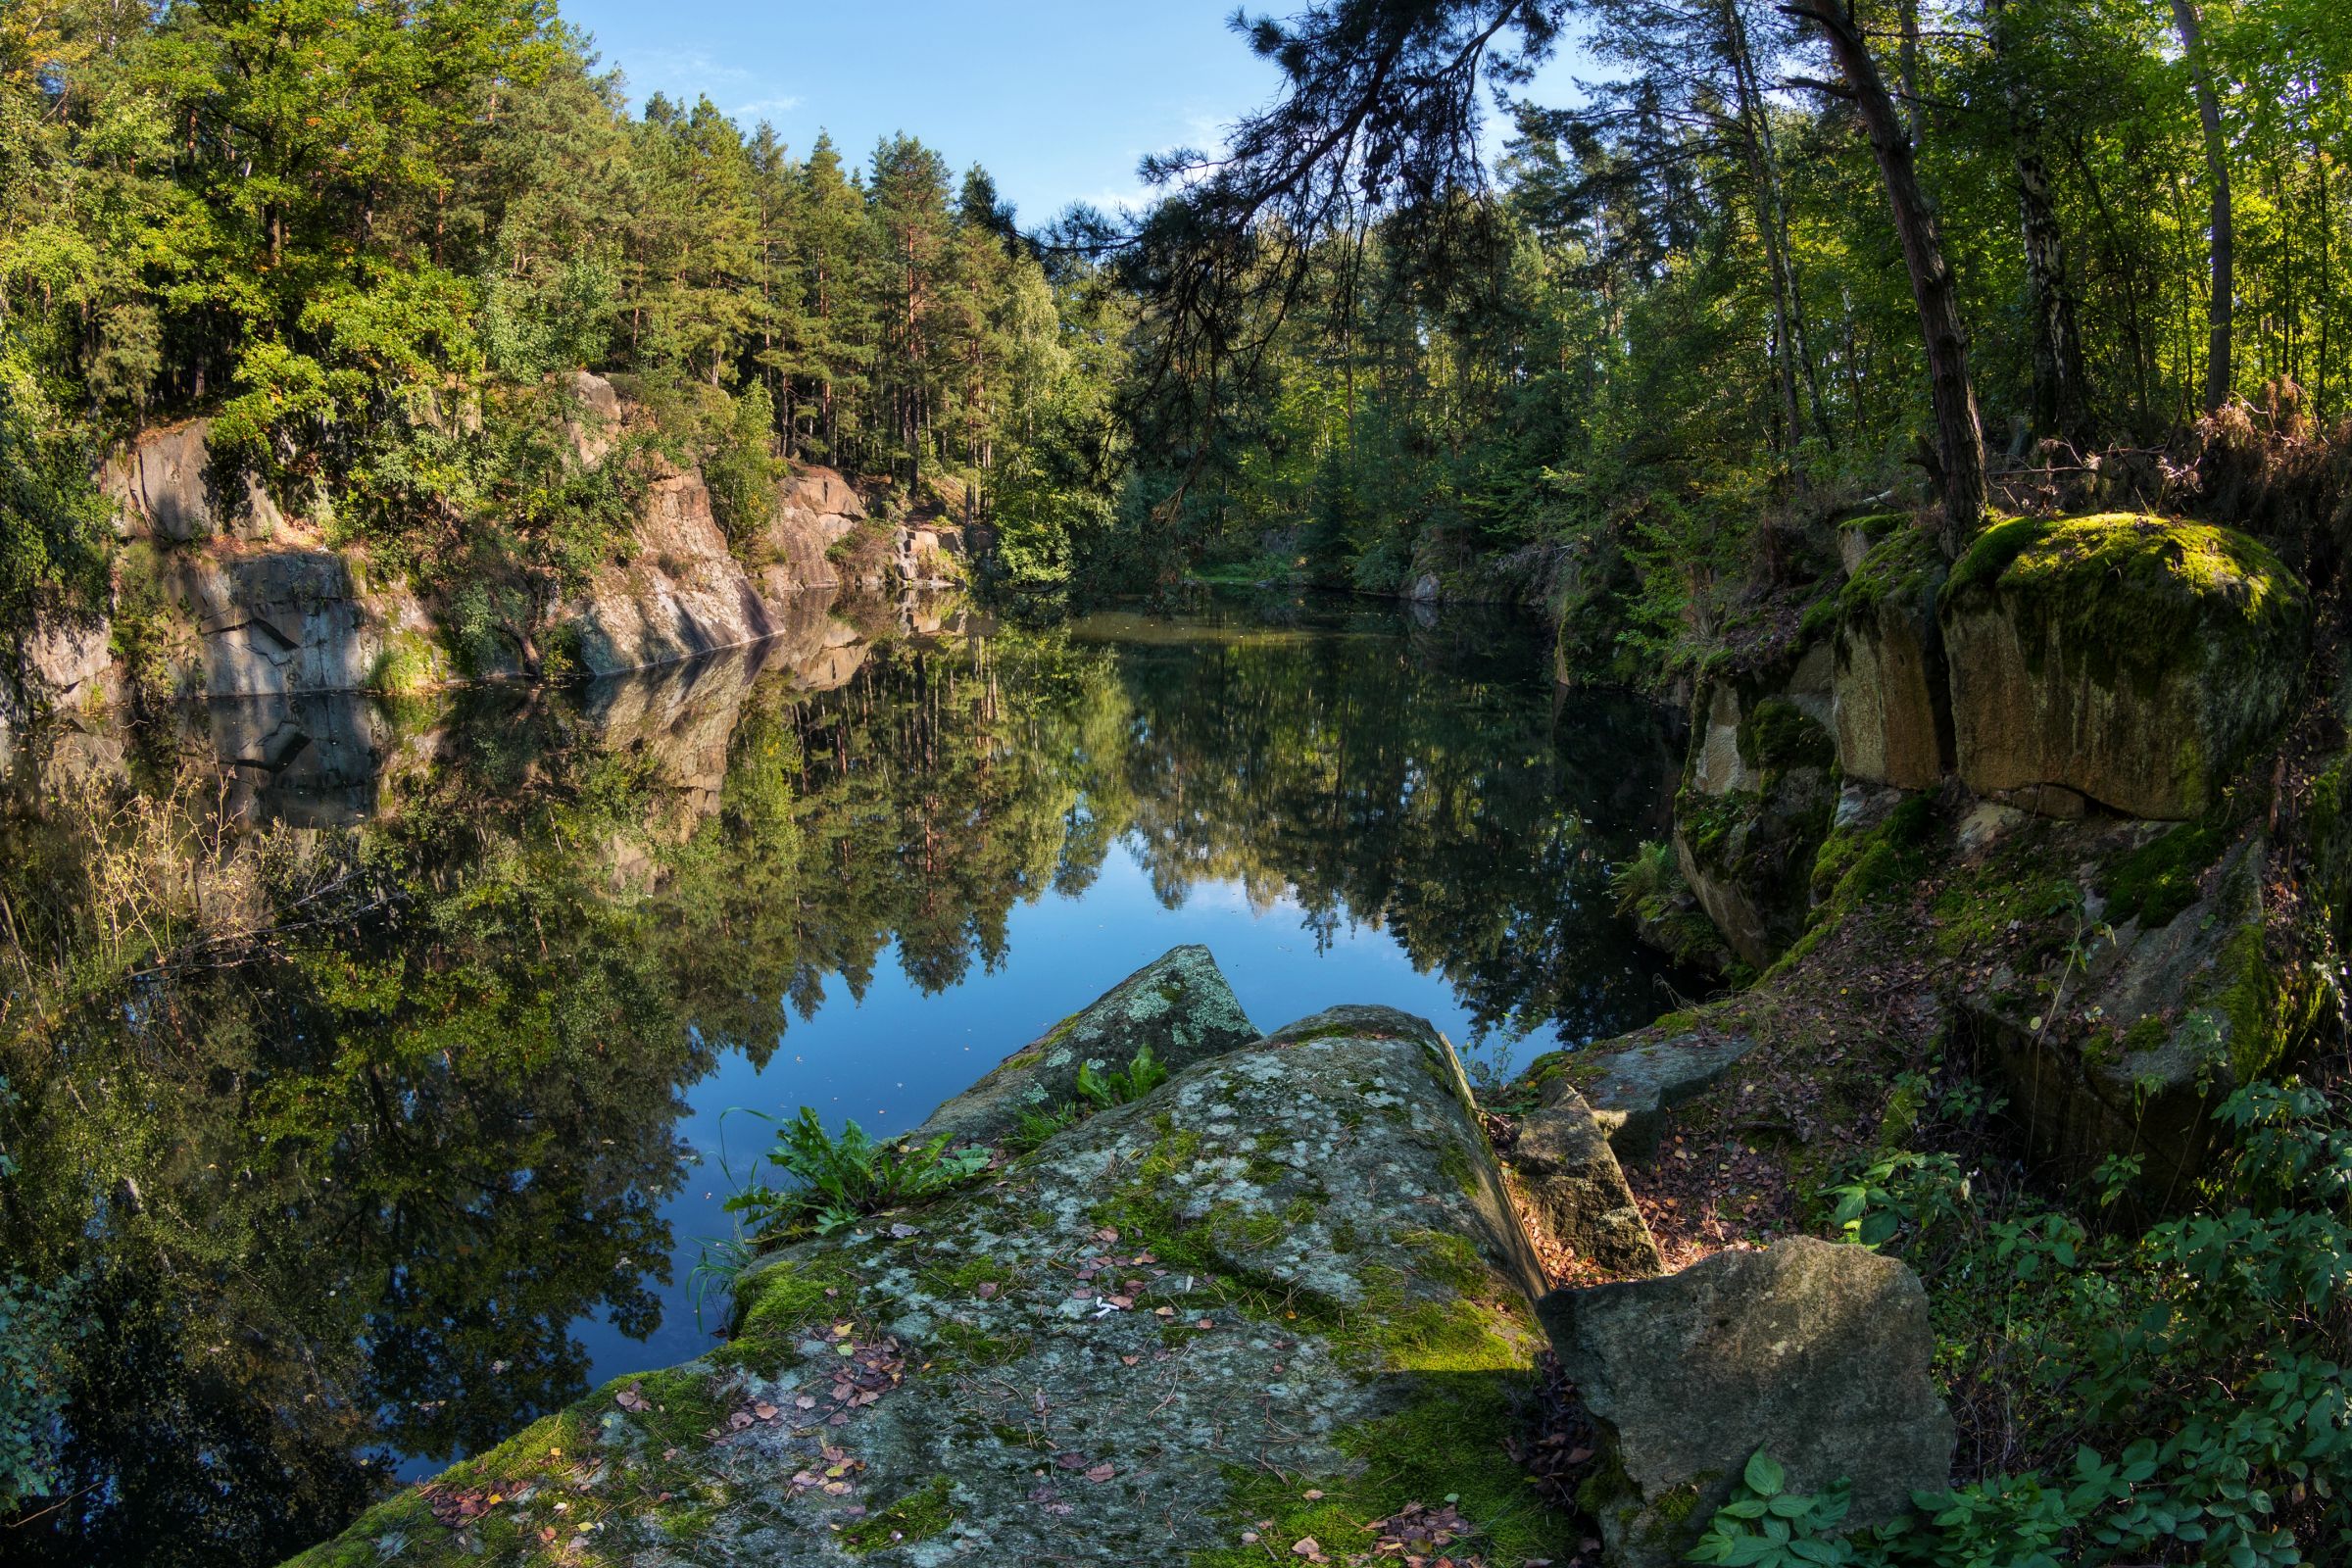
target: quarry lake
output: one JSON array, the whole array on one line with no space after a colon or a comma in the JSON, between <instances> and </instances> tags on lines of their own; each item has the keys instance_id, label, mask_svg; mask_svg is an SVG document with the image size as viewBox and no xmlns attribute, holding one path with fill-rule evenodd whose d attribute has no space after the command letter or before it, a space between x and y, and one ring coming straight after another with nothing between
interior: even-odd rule
<instances>
[{"instance_id":1,"label":"quarry lake","mask_svg":"<svg viewBox=\"0 0 2352 1568\"><path fill-rule=\"evenodd\" d=\"M20 765L10 852L71 858L73 804L131 780L134 802L193 801L194 839L157 829L206 913L170 960L83 998L65 1078L16 1089L82 1111L22 1125L15 1249L82 1259L85 1333L106 1342L67 1407L68 1479L86 1523L72 1550L128 1561L269 1562L342 1527L385 1467L412 1478L489 1445L609 1376L696 1356L726 1315L697 1264L734 1233L724 1201L797 1106L884 1135L906 1130L1002 1057L1176 943L1205 943L1260 1028L1342 1002L1388 1004L1428 1017L1489 1066L1637 1026L1674 1004L1676 981L1612 907L1607 867L1664 832L1679 754L1657 710L1635 700L1555 690L1545 631L1512 613L1254 595L1029 625L925 603L814 604L776 641L591 687L486 687L389 704L358 696L214 703L132 728L87 726Z\"/></svg>"}]
</instances>

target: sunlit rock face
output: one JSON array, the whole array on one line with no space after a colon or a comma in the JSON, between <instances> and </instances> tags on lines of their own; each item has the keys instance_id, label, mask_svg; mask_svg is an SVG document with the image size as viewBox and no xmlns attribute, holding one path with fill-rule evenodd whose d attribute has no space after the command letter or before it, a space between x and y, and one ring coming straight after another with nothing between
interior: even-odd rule
<instances>
[{"instance_id":1,"label":"sunlit rock face","mask_svg":"<svg viewBox=\"0 0 2352 1568\"><path fill-rule=\"evenodd\" d=\"M1938 611L1950 667L1955 749L1961 779L1981 795L2049 786L2124 814L2166 819L2191 818L2212 805L2228 776L2282 722L2307 643L2310 596L2269 549L2230 529L2118 514L2052 521L2018 519L1989 528L1954 567Z\"/></svg>"},{"instance_id":2,"label":"sunlit rock face","mask_svg":"<svg viewBox=\"0 0 2352 1568\"><path fill-rule=\"evenodd\" d=\"M270 495L247 474L222 474L214 464L209 446L210 420L198 418L143 431L102 466L97 476L100 490L118 506L117 530L122 537L185 544L220 538L267 542L284 525L285 517Z\"/></svg>"},{"instance_id":3,"label":"sunlit rock face","mask_svg":"<svg viewBox=\"0 0 2352 1568\"><path fill-rule=\"evenodd\" d=\"M1840 770L1847 779L1916 790L1935 788L1950 770L1951 727L1946 665L1936 607L1948 573L1932 536L1904 520L1851 564L1848 581L1838 595L1835 664L1835 726Z\"/></svg>"},{"instance_id":4,"label":"sunlit rock face","mask_svg":"<svg viewBox=\"0 0 2352 1568\"><path fill-rule=\"evenodd\" d=\"M1136 1101L1097 1111L948 1198L783 1249L739 1282L734 1337L720 1352L665 1373L625 1379L362 1520L305 1561L353 1563L394 1535L416 1562L521 1561L591 1510L600 1552L643 1564L720 1554L747 1560L901 1562L1141 1561L1280 1537L1334 1551L1373 1548L1390 1523L1448 1505L1510 1560L1570 1554L1579 1522L1534 1500L1502 1448L1542 1345L1529 1302L1541 1273L1507 1200L1451 1049L1427 1022L1383 1008L1338 1009L1261 1038L1247 1028L1203 951L1179 949L1078 1015L1065 1036L1116 1065L1189 1016L1208 1054ZM1046 1051L1005 1079L1041 1088Z\"/></svg>"},{"instance_id":5,"label":"sunlit rock face","mask_svg":"<svg viewBox=\"0 0 2352 1568\"><path fill-rule=\"evenodd\" d=\"M714 520L709 489L699 474L688 472L656 480L644 501L629 561L606 566L560 617L577 627L580 665L597 676L670 662L762 639L775 630L771 614Z\"/></svg>"}]
</instances>

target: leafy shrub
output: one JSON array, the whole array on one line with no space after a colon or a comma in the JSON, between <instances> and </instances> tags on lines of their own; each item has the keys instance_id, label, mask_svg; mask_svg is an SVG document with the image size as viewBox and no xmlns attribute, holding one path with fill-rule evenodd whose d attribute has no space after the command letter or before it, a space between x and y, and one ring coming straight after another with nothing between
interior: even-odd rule
<instances>
[{"instance_id":1,"label":"leafy shrub","mask_svg":"<svg viewBox=\"0 0 2352 1568\"><path fill-rule=\"evenodd\" d=\"M2232 1136L2207 1191L2224 1201L2139 1230L2095 1231L2065 1211L1978 1192L1949 1156L1899 1154L1879 1158L1832 1193L1848 1238L1903 1254L1927 1277L1939 1339L1938 1361L1964 1399L1972 1383L1995 1381L2020 1423L2011 1443L2027 1465L1942 1494L1916 1497L1921 1513L1850 1543L1809 1542L1788 1510L1719 1514L1703 1560L1718 1563L1847 1562L1891 1568L2022 1568L2181 1561L2260 1568L2340 1558L2352 1536L2352 1416L2343 1368L2352 1265L2352 1140L2339 1104L2310 1087L2261 1083L2233 1093L2217 1114Z\"/></svg>"},{"instance_id":2,"label":"leafy shrub","mask_svg":"<svg viewBox=\"0 0 2352 1568\"><path fill-rule=\"evenodd\" d=\"M26 1498L50 1494L57 1482L55 1458L65 1396L58 1373L62 1348L76 1336L78 1278L38 1285L14 1271L0 1275L0 1514ZM14 1178L18 1166L5 1146L0 1146L0 1185ZM18 1104L7 1079L0 1076L0 1111Z\"/></svg>"},{"instance_id":3,"label":"leafy shrub","mask_svg":"<svg viewBox=\"0 0 2352 1568\"><path fill-rule=\"evenodd\" d=\"M1665 905L1683 889L1684 883L1670 844L1660 841L1642 841L1627 860L1614 864L1609 871L1609 883L1617 911L1626 916L1654 917L1663 911Z\"/></svg>"},{"instance_id":4,"label":"leafy shrub","mask_svg":"<svg viewBox=\"0 0 2352 1568\"><path fill-rule=\"evenodd\" d=\"M1098 1075L1091 1062L1081 1064L1076 1086L1080 1097L1099 1110L1140 1100L1167 1079L1168 1073L1146 1043L1140 1047L1126 1071Z\"/></svg>"},{"instance_id":5,"label":"leafy shrub","mask_svg":"<svg viewBox=\"0 0 2352 1568\"><path fill-rule=\"evenodd\" d=\"M1843 1482L1813 1497L1787 1493L1785 1468L1760 1449L1749 1459L1735 1497L1720 1510L1689 1558L1693 1562L1731 1565L1735 1568L1801 1568L1857 1561L1853 1545L1843 1541L1823 1539L1841 1523L1850 1505Z\"/></svg>"},{"instance_id":6,"label":"leafy shrub","mask_svg":"<svg viewBox=\"0 0 2352 1568\"><path fill-rule=\"evenodd\" d=\"M976 1176L989 1165L986 1150L967 1149L949 1153L945 1135L917 1147L902 1139L876 1140L851 1119L838 1139L827 1133L813 1108L803 1106L795 1120L786 1123L765 1160L798 1183L784 1189L755 1183L727 1200L725 1210L749 1216L754 1235L772 1235L807 1228L825 1235L874 1213L933 1197Z\"/></svg>"},{"instance_id":7,"label":"leafy shrub","mask_svg":"<svg viewBox=\"0 0 2352 1568\"><path fill-rule=\"evenodd\" d=\"M739 544L753 536L767 520L783 466L773 456L774 405L764 385L755 383L736 398L732 417L715 449L703 461L703 472L710 497L713 515L731 544Z\"/></svg>"}]
</instances>

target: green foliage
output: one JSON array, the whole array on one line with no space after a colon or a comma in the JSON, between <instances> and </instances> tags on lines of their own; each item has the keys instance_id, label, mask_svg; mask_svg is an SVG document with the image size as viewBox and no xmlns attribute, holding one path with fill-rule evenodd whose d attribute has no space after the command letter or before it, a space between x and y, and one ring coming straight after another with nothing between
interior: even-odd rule
<instances>
[{"instance_id":1,"label":"green foliage","mask_svg":"<svg viewBox=\"0 0 2352 1568\"><path fill-rule=\"evenodd\" d=\"M703 461L703 472L710 494L713 516L732 544L740 546L767 522L784 466L772 456L775 410L765 385L755 383L735 400L733 413L719 446Z\"/></svg>"},{"instance_id":2,"label":"green foliage","mask_svg":"<svg viewBox=\"0 0 2352 1568\"><path fill-rule=\"evenodd\" d=\"M78 1315L84 1279L78 1276L37 1284L13 1269L0 1275L0 1509L11 1509L26 1499L52 1494L59 1477L55 1454L65 1406L64 1365L68 1347L86 1327ZM0 1139L0 1200L21 1167ZM0 1113L12 1110L21 1103L4 1076L0 1076Z\"/></svg>"},{"instance_id":3,"label":"green foliage","mask_svg":"<svg viewBox=\"0 0 2352 1568\"><path fill-rule=\"evenodd\" d=\"M17 680L17 645L42 614L89 614L103 608L109 511L90 482L91 455L77 432L45 398L10 334L0 337L0 628L11 645L2 680Z\"/></svg>"},{"instance_id":4,"label":"green foliage","mask_svg":"<svg viewBox=\"0 0 2352 1568\"><path fill-rule=\"evenodd\" d=\"M1126 1070L1099 1073L1092 1062L1082 1062L1076 1084L1077 1098L1051 1109L1024 1107L1014 1129L1003 1140L1009 1152L1024 1152L1034 1150L1055 1134L1103 1109L1138 1101L1166 1080L1169 1074L1146 1043L1140 1048Z\"/></svg>"},{"instance_id":5,"label":"green foliage","mask_svg":"<svg viewBox=\"0 0 2352 1568\"><path fill-rule=\"evenodd\" d=\"M1795 1495L1786 1491L1786 1470L1760 1448L1748 1461L1734 1496L1716 1515L1688 1560L1739 1568L1824 1568L1856 1561L1851 1544L1833 1538L1850 1505L1842 1485L1818 1495Z\"/></svg>"},{"instance_id":6,"label":"green foliage","mask_svg":"<svg viewBox=\"0 0 2352 1568\"><path fill-rule=\"evenodd\" d=\"M1836 1190L1838 1221L1851 1239L1900 1252L1926 1273L1945 1375L1964 1385L1996 1372L2025 1419L2015 1441L2042 1469L1987 1478L1945 1496L1922 1496L1920 1514L1841 1546L1844 1561L1903 1568L1975 1568L1982 1564L2123 1564L2148 1561L2162 1550L2198 1563L2286 1565L2331 1550L2352 1532L2352 1412L2344 1396L2339 1326L2352 1281L2352 1141L2336 1104L2313 1089L2260 1083L2232 1094L2219 1113L2231 1138L2207 1205L2137 1231L2095 1232L2069 1214L2012 1196L1989 1203L1947 1155L1883 1155ZM1719 1550L1761 1551L1762 1515L1718 1518ZM1780 1561L1768 1556L1716 1556L1709 1561ZM1769 1549L1793 1549L1794 1530Z\"/></svg>"},{"instance_id":7,"label":"green foliage","mask_svg":"<svg viewBox=\"0 0 2352 1568\"><path fill-rule=\"evenodd\" d=\"M911 1544L942 1533L959 1514L952 1499L953 1481L947 1475L936 1476L914 1492L842 1530L840 1540L853 1555L863 1555L897 1544Z\"/></svg>"},{"instance_id":8,"label":"green foliage","mask_svg":"<svg viewBox=\"0 0 2352 1568\"><path fill-rule=\"evenodd\" d=\"M781 1190L756 1181L727 1199L726 1211L747 1215L753 1235L763 1238L806 1228L826 1235L873 1214L934 1197L975 1177L987 1168L990 1156L985 1150L968 1149L950 1153L946 1135L916 1147L902 1140L875 1140L851 1119L838 1138L827 1133L813 1108L803 1106L797 1118L785 1124L765 1160L799 1185Z\"/></svg>"},{"instance_id":9,"label":"green foliage","mask_svg":"<svg viewBox=\"0 0 2352 1568\"><path fill-rule=\"evenodd\" d=\"M1076 1085L1078 1096L1096 1109L1105 1109L1139 1100L1167 1079L1168 1073L1146 1043L1141 1046L1125 1071L1113 1071L1106 1075L1098 1074L1091 1062L1081 1063Z\"/></svg>"},{"instance_id":10,"label":"green foliage","mask_svg":"<svg viewBox=\"0 0 2352 1568\"><path fill-rule=\"evenodd\" d=\"M1640 843L1632 857L1610 868L1609 887L1620 914L1649 916L1663 913L1666 903L1684 888L1671 844L1655 840Z\"/></svg>"},{"instance_id":11,"label":"green foliage","mask_svg":"<svg viewBox=\"0 0 2352 1568\"><path fill-rule=\"evenodd\" d=\"M37 1285L14 1271L0 1275L0 1510L55 1493L60 1477L55 1454L61 1433L67 1387L62 1371L69 1344L80 1333L80 1281Z\"/></svg>"}]
</instances>

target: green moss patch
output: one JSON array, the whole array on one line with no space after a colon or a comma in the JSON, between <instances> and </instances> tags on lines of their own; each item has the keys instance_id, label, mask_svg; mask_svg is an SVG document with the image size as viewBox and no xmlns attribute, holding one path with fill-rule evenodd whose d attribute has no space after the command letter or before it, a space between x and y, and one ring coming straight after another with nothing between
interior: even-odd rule
<instances>
[{"instance_id":1,"label":"green moss patch","mask_svg":"<svg viewBox=\"0 0 2352 1568\"><path fill-rule=\"evenodd\" d=\"M949 1477L942 1475L933 1477L925 1486L877 1513L841 1531L840 1539L847 1551L862 1556L892 1545L911 1544L941 1534L959 1516L953 1502L953 1483Z\"/></svg>"},{"instance_id":2,"label":"green moss patch","mask_svg":"<svg viewBox=\"0 0 2352 1568\"><path fill-rule=\"evenodd\" d=\"M2199 876L2220 858L2230 839L2222 827L2209 823L2183 823L2110 865L2101 888L2108 900L2107 918L2113 924L2135 916L2144 928L2152 929L2166 925L2197 899Z\"/></svg>"},{"instance_id":3,"label":"green moss patch","mask_svg":"<svg viewBox=\"0 0 2352 1568\"><path fill-rule=\"evenodd\" d=\"M2012 518L1985 529L1952 570L1946 597L1952 603L1996 592L2015 620L2030 667L2046 655L2055 628L2070 660L2082 659L2095 680L2109 686L2126 670L2146 695L2175 667L2201 668L2215 647L2214 629L2234 623L2259 637L2300 634L2310 608L2303 587L2269 549L2231 529L2125 513L2061 519Z\"/></svg>"},{"instance_id":4,"label":"green moss patch","mask_svg":"<svg viewBox=\"0 0 2352 1568\"><path fill-rule=\"evenodd\" d=\"M1333 1561L1376 1551L1381 1536L1376 1526L1415 1501L1433 1509L1451 1503L1477 1534L1451 1547L1455 1558L1501 1563L1572 1559L1583 1537L1579 1520L1540 1500L1502 1445L1525 1422L1519 1412L1534 1392L1533 1374L1497 1372L1445 1379L1394 1415L1338 1433L1334 1446L1362 1465L1357 1472L1294 1478L1237 1465L1227 1471L1231 1501L1225 1515L1233 1543L1192 1552L1191 1568L1261 1568L1271 1560L1294 1560L1295 1544L1311 1537ZM1246 1530L1260 1539L1245 1544L1239 1539Z\"/></svg>"},{"instance_id":5,"label":"green moss patch","mask_svg":"<svg viewBox=\"0 0 2352 1568\"><path fill-rule=\"evenodd\" d=\"M734 1341L793 1341L808 1324L847 1311L858 1281L847 1258L833 1252L812 1256L781 1258L758 1268L738 1282L735 1318Z\"/></svg>"},{"instance_id":6,"label":"green moss patch","mask_svg":"<svg viewBox=\"0 0 2352 1568\"><path fill-rule=\"evenodd\" d=\"M1933 533L1910 525L1906 516L1900 528L1891 531L1864 557L1839 592L1837 604L1840 620L1852 621L1876 614L1882 605L1909 606L1921 604L1945 566Z\"/></svg>"},{"instance_id":7,"label":"green moss patch","mask_svg":"<svg viewBox=\"0 0 2352 1568\"><path fill-rule=\"evenodd\" d=\"M1736 733L1736 745L1742 762L1769 777L1793 766L1828 767L1836 761L1835 740L1821 724L1786 699L1771 696L1754 704Z\"/></svg>"}]
</instances>

